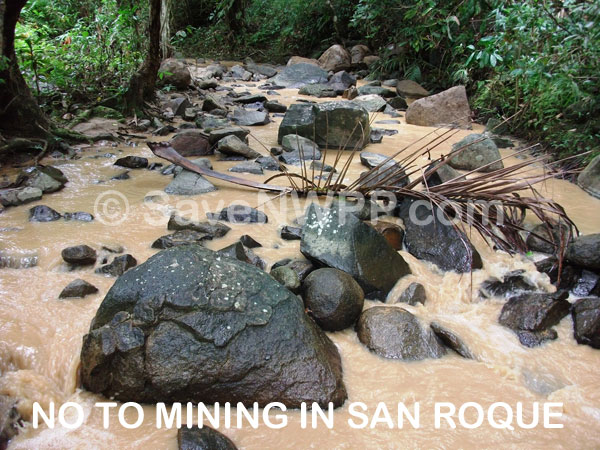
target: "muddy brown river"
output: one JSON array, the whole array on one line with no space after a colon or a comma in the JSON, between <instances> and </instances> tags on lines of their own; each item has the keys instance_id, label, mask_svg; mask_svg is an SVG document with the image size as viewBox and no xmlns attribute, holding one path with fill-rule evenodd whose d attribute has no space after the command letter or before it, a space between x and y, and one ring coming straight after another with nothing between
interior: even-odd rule
<instances>
[{"instance_id":1,"label":"muddy brown river","mask_svg":"<svg viewBox=\"0 0 600 450\"><path fill-rule=\"evenodd\" d=\"M525 269L529 278L540 287L553 290L546 275L538 274L530 257L493 252L474 232L472 238L484 261L484 269L470 274L443 273L401 251L413 274L401 279L389 296L397 296L414 280L426 286L427 303L414 307L402 305L426 323L436 320L459 334L477 359L470 361L452 353L440 359L411 362L387 360L372 353L359 342L353 329L328 334L341 354L348 401L334 413L335 427L301 428L299 411L287 411L288 425L280 430L264 426L221 429L241 449L292 449L315 448L349 449L462 448L600 448L600 351L575 343L570 316L556 327L560 338L533 349L523 347L514 333L496 322L503 302L477 298L478 284L490 276L500 276L510 270ZM12 449L89 449L94 448L177 449L176 429L156 429L155 406L144 406L145 420L137 430L120 427L115 409L111 412L110 428L104 430L101 410L92 406L104 398L79 389L77 376L82 339L102 299L115 280L95 274L90 268L68 272L60 256L63 248L84 243L98 250L105 244L120 244L141 263L157 251L149 247L157 237L167 234L166 223L171 210L203 220L205 213L242 200L252 206L263 205L270 221L263 225L234 225L226 237L208 242L207 247L216 250L236 241L242 234L249 234L264 245L255 251L270 264L286 257L300 257L299 241L282 241L277 230L283 224L289 224L304 211L304 202L294 203L211 179L219 191L187 198L171 196L161 205L144 201L145 197L163 189L172 179L156 171L132 170L128 181L109 180L121 170L113 166L115 158L96 157L107 152L120 156L139 155L161 163L140 140L135 146L100 144L80 149L80 159L45 161L60 168L70 180L64 189L35 203L7 209L0 217L0 250L11 255L37 254L39 263L31 269L0 269L0 393L19 399L19 411L26 420L31 418L33 401L47 408L50 403L77 402L85 412L84 425L73 430L62 427L33 429L29 421L8 447ZM436 430L433 411L436 402L450 402L458 406L467 402L477 402L485 408L496 402L505 402L514 408L522 401L526 420L531 420L533 403L561 402L561 429L545 429L541 424L532 429L495 429L485 421L478 429L452 428L445 422ZM583 234L600 232L600 202L568 182L552 178L539 187L543 194L560 202ZM68 222L28 223L28 209L41 203L58 210L94 212L95 201L109 191L127 214L120 225ZM420 428L414 429L406 420L403 427L390 429L384 421L360 430L349 427L350 403L364 402L371 417L380 401L386 403L395 421L396 404L403 402L410 411L418 401L421 411ZM399 130L397 135L384 137L382 144L372 144L366 149L387 155L432 131L428 128L406 125L400 116L398 124L376 124L391 117L380 114L374 117L374 126ZM100 293L80 299L58 300L58 295L68 283L80 277L99 287ZM251 147L267 155L257 140L269 148L276 145L279 117L266 126L252 128ZM288 105L300 98L296 90L281 90L277 100ZM471 132L463 130L432 153L448 153L452 144ZM364 168L356 156L346 180L356 179ZM214 168L223 172L236 163L213 161ZM263 176L242 174L250 179L264 181L270 172ZM259 92L253 86L235 89ZM502 150L503 156L509 156L513 150Z\"/></svg>"}]
</instances>

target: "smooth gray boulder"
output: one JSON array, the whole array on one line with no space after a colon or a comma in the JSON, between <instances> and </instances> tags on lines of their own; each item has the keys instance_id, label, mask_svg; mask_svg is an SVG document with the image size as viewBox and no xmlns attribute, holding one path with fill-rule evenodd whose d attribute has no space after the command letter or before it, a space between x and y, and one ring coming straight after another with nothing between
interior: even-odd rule
<instances>
[{"instance_id":1,"label":"smooth gray boulder","mask_svg":"<svg viewBox=\"0 0 600 450\"><path fill-rule=\"evenodd\" d=\"M427 97L430 93L420 85L414 81L410 80L399 80L396 84L396 91L398 95L404 98L418 99L420 98Z\"/></svg>"},{"instance_id":2,"label":"smooth gray boulder","mask_svg":"<svg viewBox=\"0 0 600 450\"><path fill-rule=\"evenodd\" d=\"M467 136L457 143L453 144L450 159L449 165L455 169L472 171L489 172L500 169L504 167L499 150L493 140L482 134L473 133Z\"/></svg>"},{"instance_id":3,"label":"smooth gray boulder","mask_svg":"<svg viewBox=\"0 0 600 450\"><path fill-rule=\"evenodd\" d=\"M447 351L433 331L428 327L424 327L416 317L409 312L401 308L385 306L375 306L364 311L358 320L357 329L358 338L371 351L385 358L396 359L407 361L417 361L430 358L437 359L445 355Z\"/></svg>"},{"instance_id":4,"label":"smooth gray boulder","mask_svg":"<svg viewBox=\"0 0 600 450\"><path fill-rule=\"evenodd\" d=\"M175 177L165 188L164 190L167 194L174 195L197 195L218 190L212 183L202 176L193 172L183 169ZM202 158L191 161L199 167L210 168L210 161Z\"/></svg>"},{"instance_id":5,"label":"smooth gray boulder","mask_svg":"<svg viewBox=\"0 0 600 450\"><path fill-rule=\"evenodd\" d=\"M248 110L240 108L236 108L233 113L232 119L237 125L242 126L256 126L265 125L270 122L269 114L265 111L258 111Z\"/></svg>"},{"instance_id":6,"label":"smooth gray boulder","mask_svg":"<svg viewBox=\"0 0 600 450\"><path fill-rule=\"evenodd\" d=\"M322 406L331 402L336 406L342 405L347 395L342 379L341 359L335 345L306 315L301 301L267 274L249 264L225 257L197 245L189 245L162 251L120 277L106 295L93 320L88 334L84 336L81 354L81 375L84 388L117 400L148 403L165 402L243 403L248 406L256 402L261 406L279 401L289 407L299 407L302 402L316 402Z\"/></svg>"},{"instance_id":7,"label":"smooth gray boulder","mask_svg":"<svg viewBox=\"0 0 600 450\"><path fill-rule=\"evenodd\" d=\"M328 79L328 75L326 71L319 67L312 64L304 63L299 63L286 66L282 71L273 78L273 83L279 86L283 86L287 88L300 88L305 85L310 84L327 83Z\"/></svg>"},{"instance_id":8,"label":"smooth gray boulder","mask_svg":"<svg viewBox=\"0 0 600 450\"><path fill-rule=\"evenodd\" d=\"M411 273L409 267L400 254L391 247L384 237L371 227L361 221L353 214L335 206L329 209L325 209L313 203L308 209L305 222L302 228L301 246L300 250L309 259L320 265L339 269L351 275L363 289L368 298L376 298L383 299L401 277Z\"/></svg>"},{"instance_id":9,"label":"smooth gray boulder","mask_svg":"<svg viewBox=\"0 0 600 450\"><path fill-rule=\"evenodd\" d=\"M226 155L241 156L248 159L255 159L261 156L258 152L254 150L247 144L235 135L229 135L225 137L218 141L217 147L219 152Z\"/></svg>"},{"instance_id":10,"label":"smooth gray boulder","mask_svg":"<svg viewBox=\"0 0 600 450\"><path fill-rule=\"evenodd\" d=\"M353 103L361 107L370 112L380 112L386 107L387 103L381 96L374 94L369 94L367 95L360 95L352 100Z\"/></svg>"}]
</instances>

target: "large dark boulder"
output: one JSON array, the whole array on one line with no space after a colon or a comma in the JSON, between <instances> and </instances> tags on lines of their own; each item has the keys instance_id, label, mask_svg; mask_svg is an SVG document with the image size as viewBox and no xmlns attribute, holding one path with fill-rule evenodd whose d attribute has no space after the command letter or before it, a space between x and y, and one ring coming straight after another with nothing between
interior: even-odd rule
<instances>
[{"instance_id":1,"label":"large dark boulder","mask_svg":"<svg viewBox=\"0 0 600 450\"><path fill-rule=\"evenodd\" d=\"M356 148L361 149L368 144L370 135L369 115L367 111L359 105L346 101L334 101L315 104L294 104L289 107L280 125L278 135L278 144L282 142L283 137L287 135L298 135L313 140L320 148L341 148L349 150Z\"/></svg>"},{"instance_id":2,"label":"large dark boulder","mask_svg":"<svg viewBox=\"0 0 600 450\"><path fill-rule=\"evenodd\" d=\"M178 444L178 450L237 450L237 448L231 440L218 431L204 425L202 428L195 427L191 428L183 427L178 430L177 438Z\"/></svg>"},{"instance_id":3,"label":"large dark boulder","mask_svg":"<svg viewBox=\"0 0 600 450\"><path fill-rule=\"evenodd\" d=\"M197 245L189 245L162 251L120 277L106 295L83 341L81 356L82 385L87 389L121 401L152 402L224 402L265 405L271 402L280 402L289 407L299 407L302 402L332 403L339 407L347 397L342 378L341 359L335 346L327 337L306 315L301 301L267 274L248 264L225 257Z\"/></svg>"},{"instance_id":4,"label":"large dark boulder","mask_svg":"<svg viewBox=\"0 0 600 450\"><path fill-rule=\"evenodd\" d=\"M596 297L590 297L578 300L573 306L571 312L574 325L574 336L579 344L585 344L600 350L600 298Z\"/></svg>"},{"instance_id":5,"label":"large dark boulder","mask_svg":"<svg viewBox=\"0 0 600 450\"><path fill-rule=\"evenodd\" d=\"M49 207L45 205L39 205L34 207L29 210L29 222L44 222L57 221L62 217L60 213Z\"/></svg>"},{"instance_id":6,"label":"large dark boulder","mask_svg":"<svg viewBox=\"0 0 600 450\"><path fill-rule=\"evenodd\" d=\"M303 282L304 301L309 313L320 327L327 331L338 331L349 327L355 323L362 311L364 300L364 292L355 280L347 273L337 269L329 268L323 268L311 272Z\"/></svg>"},{"instance_id":7,"label":"large dark boulder","mask_svg":"<svg viewBox=\"0 0 600 450\"><path fill-rule=\"evenodd\" d=\"M526 243L528 250L544 253L553 254L557 252L561 245L567 245L569 242L569 231L566 225L558 225L558 223L549 222L536 225L531 231L527 237Z\"/></svg>"},{"instance_id":8,"label":"large dark boulder","mask_svg":"<svg viewBox=\"0 0 600 450\"><path fill-rule=\"evenodd\" d=\"M144 168L148 167L148 159L143 157L129 155L125 157L120 158L113 164L115 165L128 168L135 169L140 168Z\"/></svg>"},{"instance_id":9,"label":"large dark boulder","mask_svg":"<svg viewBox=\"0 0 600 450\"><path fill-rule=\"evenodd\" d=\"M438 219L444 217L437 208L432 210L428 202L413 207L414 203L407 203L400 208L400 214L405 226L405 247L416 258L432 262L445 271L455 271L461 273L469 272L476 269L481 269L483 265L480 255L470 242L466 235L445 220Z\"/></svg>"},{"instance_id":10,"label":"large dark boulder","mask_svg":"<svg viewBox=\"0 0 600 450\"><path fill-rule=\"evenodd\" d=\"M96 269L95 273L114 277L118 277L125 273L129 269L137 265L137 261L131 254L126 254L115 257L111 263L102 266Z\"/></svg>"},{"instance_id":11,"label":"large dark boulder","mask_svg":"<svg viewBox=\"0 0 600 450\"><path fill-rule=\"evenodd\" d=\"M600 233L578 236L567 248L566 258L568 262L577 266L596 271L600 271Z\"/></svg>"},{"instance_id":12,"label":"large dark boulder","mask_svg":"<svg viewBox=\"0 0 600 450\"><path fill-rule=\"evenodd\" d=\"M201 130L195 129L188 129L190 130L185 130L178 133L170 140L170 145L181 155L185 157L196 156L204 156L212 154L213 152L208 136Z\"/></svg>"},{"instance_id":13,"label":"large dark boulder","mask_svg":"<svg viewBox=\"0 0 600 450\"><path fill-rule=\"evenodd\" d=\"M86 245L78 245L63 249L61 253L63 260L68 263L76 266L93 265L96 261L97 256L96 251L92 248Z\"/></svg>"},{"instance_id":14,"label":"large dark boulder","mask_svg":"<svg viewBox=\"0 0 600 450\"><path fill-rule=\"evenodd\" d=\"M564 290L553 294L537 293L529 293L510 298L504 305L499 316L499 323L514 330L537 331L541 331L551 327L559 323L561 319L569 313L570 307L570 303L565 299L569 296Z\"/></svg>"},{"instance_id":15,"label":"large dark boulder","mask_svg":"<svg viewBox=\"0 0 600 450\"><path fill-rule=\"evenodd\" d=\"M429 358L440 358L446 353L446 349L432 330L428 327L424 327L414 315L404 309L395 307L377 306L366 310L361 314L357 326L358 339L373 352L385 358L398 359L409 361L423 360Z\"/></svg>"},{"instance_id":16,"label":"large dark boulder","mask_svg":"<svg viewBox=\"0 0 600 450\"><path fill-rule=\"evenodd\" d=\"M310 84L327 83L328 79L328 75L326 71L319 67L312 64L304 63L299 63L287 66L278 74L273 79L273 83L279 86L283 86L287 88L300 88L305 85Z\"/></svg>"},{"instance_id":17,"label":"large dark boulder","mask_svg":"<svg viewBox=\"0 0 600 450\"><path fill-rule=\"evenodd\" d=\"M306 214L306 220L302 228L301 251L306 257L321 265L335 268L348 273L360 284L368 297L383 299L401 277L411 273L409 267L400 254L391 247L384 237L371 227L361 221L354 215L339 207L324 209L315 204L311 204Z\"/></svg>"}]
</instances>

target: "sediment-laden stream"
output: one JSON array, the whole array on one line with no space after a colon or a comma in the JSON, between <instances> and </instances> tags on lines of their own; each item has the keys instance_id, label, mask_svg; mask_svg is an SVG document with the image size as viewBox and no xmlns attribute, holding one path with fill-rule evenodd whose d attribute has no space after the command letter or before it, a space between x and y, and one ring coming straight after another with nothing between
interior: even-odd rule
<instances>
[{"instance_id":1,"label":"sediment-laden stream","mask_svg":"<svg viewBox=\"0 0 600 450\"><path fill-rule=\"evenodd\" d=\"M531 258L494 252L473 232L472 241L483 257L484 269L469 274L445 273L401 250L413 273L401 279L390 295L397 296L414 280L426 286L426 305L403 306L426 323L436 320L458 333L477 359L469 361L451 352L437 361L405 362L380 358L360 343L353 329L328 334L340 351L348 399L345 405L335 411L335 428L301 429L299 411L288 412L289 426L278 430L265 427L221 430L242 449L282 448L489 448L494 447L561 448L600 448L600 388L597 383L600 351L576 343L569 316L556 327L558 339L532 349L522 346L514 333L497 322L503 302L477 298L479 284L491 276L501 276L510 270L524 269L532 282L545 289L553 290L546 276L537 272ZM130 180L111 180L120 170L112 165L117 157L132 155L147 157L151 162L165 162L155 157L140 139L130 146L102 143L80 149L79 159L46 161L62 170L69 180L65 188L32 204L7 209L0 217L0 248L6 255L38 255L38 266L29 269L0 269L0 393L19 399L19 411L26 420L31 417L32 403L77 402L87 411L84 425L76 430L25 427L10 444L11 449L100 448L177 448L176 430L155 428L155 406L144 406L146 420L140 428L128 430L119 426L115 410L111 414L111 427L103 429L101 411L92 406L103 398L78 388L78 369L82 340L101 301L115 280L96 274L90 269L68 271L61 257L61 249L83 243L99 250L104 244L119 244L141 263L157 252L149 246L155 239L166 234L166 222L172 210L203 220L205 213L242 200L253 207L263 205L269 217L269 224L234 225L225 237L207 242L206 247L217 250L238 240L241 235L249 234L264 246L254 251L270 264L287 257L301 257L298 241L283 241L279 236L280 225L289 224L305 210L304 201L297 204L263 193L212 180L219 190L191 198L168 196L160 214L155 203L144 201L145 197L157 194L172 180L158 171L130 170ZM435 402L477 402L486 407L497 401L513 406L522 401L528 419L533 402L562 402L562 429L494 429L485 421L480 428L435 429L433 411ZM540 187L542 193L560 202L583 234L600 232L600 202L565 180L550 179ZM379 402L385 402L392 412L401 401L409 408L419 401L421 409L421 427L417 430L405 423L404 429L389 429L385 423L357 430L347 424L349 403L362 401L372 414ZM111 194L128 215L115 227L98 220L89 223L62 221L46 223L28 223L28 209L41 203L60 211L85 211L93 214L97 198ZM388 155L430 132L431 128L406 125L400 116L398 124L377 125L377 121L390 118L379 113L374 119L374 126L397 130L399 134L384 137L382 144L370 144L368 150ZM277 146L278 116L268 125L251 128L250 146L265 155L268 147ZM58 300L61 290L75 278L82 278L99 288L99 293L80 299ZM283 89L275 99L288 105L300 98L296 89ZM434 151L432 157L449 152L452 144L471 132L462 131ZM346 178L355 180L364 169L356 157ZM236 163L212 160L215 170L224 172ZM242 175L261 182L269 175ZM245 84L235 90L260 91ZM502 150L503 157L511 154L512 150ZM366 308L377 303L368 301Z\"/></svg>"}]
</instances>

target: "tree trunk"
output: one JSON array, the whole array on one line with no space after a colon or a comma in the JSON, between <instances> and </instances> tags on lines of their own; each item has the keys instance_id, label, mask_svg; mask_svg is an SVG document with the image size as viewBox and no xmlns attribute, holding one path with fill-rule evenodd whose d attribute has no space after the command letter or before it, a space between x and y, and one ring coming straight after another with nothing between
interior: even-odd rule
<instances>
[{"instance_id":1,"label":"tree trunk","mask_svg":"<svg viewBox=\"0 0 600 450\"><path fill-rule=\"evenodd\" d=\"M139 70L132 76L128 90L125 96L125 110L130 113L143 109L145 102L154 99L155 93L156 81L161 62L161 6L162 0L150 0L150 13L149 34L150 42L147 55Z\"/></svg>"},{"instance_id":2,"label":"tree trunk","mask_svg":"<svg viewBox=\"0 0 600 450\"><path fill-rule=\"evenodd\" d=\"M49 134L48 130L50 123L39 107L20 71L14 47L15 29L21 11L28 0L0 0L0 46L2 53L0 57L0 132L8 136L39 137L45 137Z\"/></svg>"},{"instance_id":3,"label":"tree trunk","mask_svg":"<svg viewBox=\"0 0 600 450\"><path fill-rule=\"evenodd\" d=\"M168 58L172 55L173 49L170 44L171 34L171 12L172 0L162 0L161 13L161 51L163 59Z\"/></svg>"}]
</instances>

